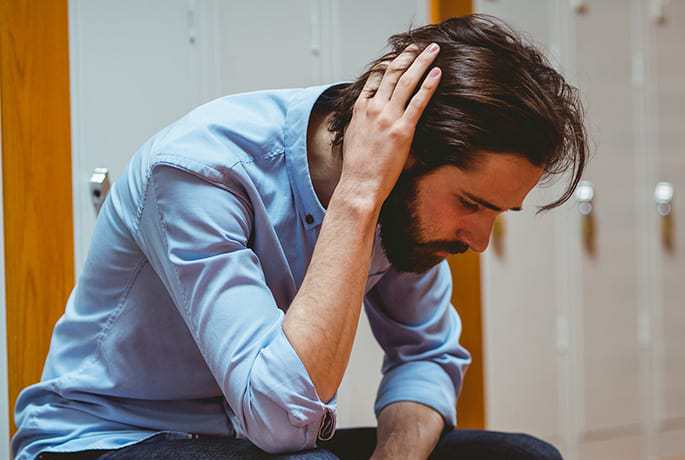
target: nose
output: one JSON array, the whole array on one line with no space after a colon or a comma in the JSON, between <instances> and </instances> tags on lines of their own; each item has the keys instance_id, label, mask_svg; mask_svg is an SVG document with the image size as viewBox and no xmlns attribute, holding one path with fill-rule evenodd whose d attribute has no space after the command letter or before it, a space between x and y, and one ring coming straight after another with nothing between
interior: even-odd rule
<instances>
[{"instance_id":1,"label":"nose","mask_svg":"<svg viewBox=\"0 0 685 460\"><path fill-rule=\"evenodd\" d=\"M477 221L472 223L467 231L463 239L469 246L471 250L480 253L484 252L488 247L493 226L496 216L490 217L482 217Z\"/></svg>"}]
</instances>

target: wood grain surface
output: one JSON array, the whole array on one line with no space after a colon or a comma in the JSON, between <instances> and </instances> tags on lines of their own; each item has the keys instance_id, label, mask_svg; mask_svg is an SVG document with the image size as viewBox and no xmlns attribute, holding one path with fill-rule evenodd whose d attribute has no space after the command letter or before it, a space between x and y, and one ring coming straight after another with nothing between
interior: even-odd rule
<instances>
[{"instance_id":1,"label":"wood grain surface","mask_svg":"<svg viewBox=\"0 0 685 460\"><path fill-rule=\"evenodd\" d=\"M22 388L39 380L54 324L63 311L66 300L74 283L69 82L67 0L0 0L0 88L2 95L3 182L9 385L10 406L12 413L17 395Z\"/></svg>"}]
</instances>

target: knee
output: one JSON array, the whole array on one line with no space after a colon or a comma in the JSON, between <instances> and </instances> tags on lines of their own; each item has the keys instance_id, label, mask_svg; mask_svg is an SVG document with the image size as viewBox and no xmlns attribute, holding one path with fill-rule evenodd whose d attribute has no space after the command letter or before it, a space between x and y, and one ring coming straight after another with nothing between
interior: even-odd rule
<instances>
[{"instance_id":1,"label":"knee","mask_svg":"<svg viewBox=\"0 0 685 460\"><path fill-rule=\"evenodd\" d=\"M551 444L543 440L530 435L521 433L522 434L511 434L515 439L511 446L512 450L516 451L520 455L516 455L516 459L527 460L563 460L561 454L557 448Z\"/></svg>"},{"instance_id":2,"label":"knee","mask_svg":"<svg viewBox=\"0 0 685 460\"><path fill-rule=\"evenodd\" d=\"M457 458L505 459L514 460L563 460L561 454L552 444L530 435L521 433L512 433L476 430L456 430L445 437L437 447L430 460L453 460Z\"/></svg>"},{"instance_id":3,"label":"knee","mask_svg":"<svg viewBox=\"0 0 685 460\"><path fill-rule=\"evenodd\" d=\"M274 459L283 460L340 460L337 456L328 450L320 448L314 450L301 452L297 453L289 454L282 456L274 457Z\"/></svg>"}]
</instances>

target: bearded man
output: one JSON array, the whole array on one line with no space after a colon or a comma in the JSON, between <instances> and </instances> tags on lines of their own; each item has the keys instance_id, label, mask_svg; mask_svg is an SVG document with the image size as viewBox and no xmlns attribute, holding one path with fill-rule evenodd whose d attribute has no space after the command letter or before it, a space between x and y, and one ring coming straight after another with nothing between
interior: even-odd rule
<instances>
[{"instance_id":1,"label":"bearded man","mask_svg":"<svg viewBox=\"0 0 685 460\"><path fill-rule=\"evenodd\" d=\"M23 390L16 405L18 430L12 444L17 458L180 459L454 459L459 458L560 459L557 449L528 435L456 429L456 400L471 356L458 343L461 324L450 302L451 278L445 258L450 254L486 250L494 219L503 212L520 210L526 194L544 178L569 171L572 180L560 199L542 208L547 210L568 200L581 176L586 158L586 141L578 95L535 49L497 20L473 15L411 30L390 38L390 52L376 60L356 82L227 96L202 106L148 140L133 157L101 209L85 267L54 331L42 381ZM335 431L336 393L348 363L362 305L385 355L375 408L379 427Z\"/></svg>"}]
</instances>

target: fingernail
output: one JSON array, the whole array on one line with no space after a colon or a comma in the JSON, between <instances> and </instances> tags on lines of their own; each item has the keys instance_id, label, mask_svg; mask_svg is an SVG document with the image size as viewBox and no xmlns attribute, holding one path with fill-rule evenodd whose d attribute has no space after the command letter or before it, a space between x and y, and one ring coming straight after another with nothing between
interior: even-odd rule
<instances>
[{"instance_id":1,"label":"fingernail","mask_svg":"<svg viewBox=\"0 0 685 460\"><path fill-rule=\"evenodd\" d=\"M429 73L429 77L431 78L435 78L439 76L441 72L440 68L436 67L434 67Z\"/></svg>"},{"instance_id":2,"label":"fingernail","mask_svg":"<svg viewBox=\"0 0 685 460\"><path fill-rule=\"evenodd\" d=\"M439 47L436 43L432 43L428 48L428 52L430 53L434 53L438 51Z\"/></svg>"}]
</instances>

